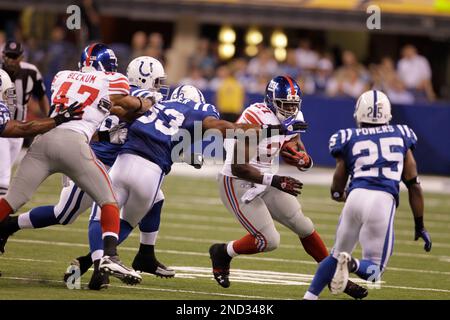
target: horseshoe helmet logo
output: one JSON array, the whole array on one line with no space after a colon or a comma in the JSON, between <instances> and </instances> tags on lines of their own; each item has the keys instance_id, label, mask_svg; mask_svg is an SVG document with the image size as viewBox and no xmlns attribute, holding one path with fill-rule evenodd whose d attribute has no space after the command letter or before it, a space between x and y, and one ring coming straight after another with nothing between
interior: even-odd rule
<instances>
[{"instance_id":1,"label":"horseshoe helmet logo","mask_svg":"<svg viewBox=\"0 0 450 320\"><path fill-rule=\"evenodd\" d=\"M150 71L149 73L145 73L142 69L144 64L144 61L141 61L139 68L139 72L143 77L147 77L151 75L153 72L153 63L150 63Z\"/></svg>"}]
</instances>

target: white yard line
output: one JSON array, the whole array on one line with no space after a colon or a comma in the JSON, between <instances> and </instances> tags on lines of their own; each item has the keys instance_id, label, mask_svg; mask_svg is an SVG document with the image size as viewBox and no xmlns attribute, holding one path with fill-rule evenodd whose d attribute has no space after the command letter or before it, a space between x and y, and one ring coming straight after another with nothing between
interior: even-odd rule
<instances>
[{"instance_id":1,"label":"white yard line","mask_svg":"<svg viewBox=\"0 0 450 320\"><path fill-rule=\"evenodd\" d=\"M240 256L239 259L250 260L263 261L278 262L298 264L316 265L316 262L303 260L289 259L275 258L256 256ZM46 241L42 240L20 239L11 239L10 242L24 243L43 244L59 246L63 246L70 247L68 246L88 248L87 244L76 243L62 242ZM450 272L431 270L413 269L405 268L387 267L387 271L388 270L403 272L424 273L441 275L445 276L450 274ZM185 251L173 250L157 250L158 252L171 254L178 255L183 255L198 256L209 257L209 253ZM118 250L131 251L136 252L137 248L128 247L124 247L120 246Z\"/></svg>"},{"instance_id":2,"label":"white yard line","mask_svg":"<svg viewBox=\"0 0 450 320\"><path fill-rule=\"evenodd\" d=\"M189 290L175 289L154 288L150 287L134 286L136 287L121 285L110 285L110 287L115 287L127 289L132 290L139 290L158 291L163 292L184 293L201 295L212 296L217 296L238 298L255 299L283 300L290 300L288 299L281 299L279 298L249 295L230 294L211 292L206 292ZM13 277L1 276L0 281L3 279L12 280L28 281L37 282L44 282L59 283L63 286L63 282L61 280L47 279L41 279L22 277Z\"/></svg>"},{"instance_id":3,"label":"white yard line","mask_svg":"<svg viewBox=\"0 0 450 320\"><path fill-rule=\"evenodd\" d=\"M308 286L314 275L258 270L232 269L230 276L231 282L249 283L253 284L272 285ZM237 298L258 299L280 299L280 298L246 295L230 294L179 289L172 289L156 288L140 286L133 287L120 285L114 285L110 286L135 290L142 290L166 292L183 293L213 296L233 297ZM176 277L185 279L212 278L210 268L187 266L172 267L177 271ZM450 290L433 288L424 288L386 285L383 281L380 288L387 288L407 290L450 293ZM12 277L4 276L0 278L1 279L42 282L63 283L59 280L49 279L40 279L20 277ZM350 278L351 280L360 284L366 284L366 281L356 278ZM33 261L33 259L26 259L29 261ZM36 263L40 260L34 260Z\"/></svg>"}]
</instances>

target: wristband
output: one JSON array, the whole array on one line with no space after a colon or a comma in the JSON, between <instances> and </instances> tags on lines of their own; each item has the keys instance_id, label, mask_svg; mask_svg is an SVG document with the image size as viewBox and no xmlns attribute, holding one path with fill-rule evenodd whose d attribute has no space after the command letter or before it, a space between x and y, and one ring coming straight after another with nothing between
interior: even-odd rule
<instances>
[{"instance_id":1,"label":"wristband","mask_svg":"<svg viewBox=\"0 0 450 320\"><path fill-rule=\"evenodd\" d=\"M263 185L267 185L270 186L272 182L274 174L269 173L265 173L263 176L263 179L262 183Z\"/></svg>"},{"instance_id":2,"label":"wristband","mask_svg":"<svg viewBox=\"0 0 450 320\"><path fill-rule=\"evenodd\" d=\"M142 110L143 104L142 100L139 96L138 98L140 105L140 107L135 111L138 113Z\"/></svg>"},{"instance_id":3,"label":"wristband","mask_svg":"<svg viewBox=\"0 0 450 320\"><path fill-rule=\"evenodd\" d=\"M403 181L405 185L408 189L413 185L416 184L420 184L420 180L418 176L415 177L409 180L403 180Z\"/></svg>"}]
</instances>

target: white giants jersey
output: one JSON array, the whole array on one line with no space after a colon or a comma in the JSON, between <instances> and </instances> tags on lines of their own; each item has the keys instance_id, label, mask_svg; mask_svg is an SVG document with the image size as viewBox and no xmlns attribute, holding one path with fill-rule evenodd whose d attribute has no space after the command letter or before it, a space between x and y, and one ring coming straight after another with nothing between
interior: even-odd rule
<instances>
[{"instance_id":1,"label":"white giants jersey","mask_svg":"<svg viewBox=\"0 0 450 320\"><path fill-rule=\"evenodd\" d=\"M66 70L58 73L53 80L52 85L52 94L51 101L56 107L52 114L54 117L58 112L58 105L62 104L66 107L77 101L83 104L84 113L81 120L74 120L62 124L58 127L68 129L85 134L90 140L98 127L101 123L109 114L110 105L109 100L109 95L128 95L130 90L128 80L125 76L119 73L96 71L86 73Z\"/></svg>"},{"instance_id":2,"label":"white giants jersey","mask_svg":"<svg viewBox=\"0 0 450 320\"><path fill-rule=\"evenodd\" d=\"M258 169L262 174L272 172L272 165L275 159L278 155L283 144L296 136L297 135L275 135L269 138L265 138L258 144L257 151L254 157L250 160L249 164ZM263 103L255 103L246 108L237 122L238 123L277 125L281 123L275 114ZM232 173L231 166L234 156L235 139L225 139L224 143L224 147L226 151L226 159L222 170L222 174L227 176L234 177ZM303 115L299 110L297 117L298 120L303 120ZM243 159L243 155L236 159Z\"/></svg>"}]
</instances>

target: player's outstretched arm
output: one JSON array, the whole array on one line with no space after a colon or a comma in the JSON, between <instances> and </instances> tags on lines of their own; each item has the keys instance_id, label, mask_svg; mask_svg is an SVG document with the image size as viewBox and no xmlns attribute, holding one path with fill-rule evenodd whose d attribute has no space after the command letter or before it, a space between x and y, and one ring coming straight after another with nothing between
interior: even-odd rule
<instances>
[{"instance_id":1,"label":"player's outstretched arm","mask_svg":"<svg viewBox=\"0 0 450 320\"><path fill-rule=\"evenodd\" d=\"M231 165L232 174L241 179L255 183L271 186L294 196L298 196L301 192L303 184L299 181L291 177L285 176L281 176L267 173L263 175L258 169L249 164L250 159L256 151L256 148L250 148L248 138L244 141L236 141L234 148L234 155L233 162Z\"/></svg>"},{"instance_id":2,"label":"player's outstretched arm","mask_svg":"<svg viewBox=\"0 0 450 320\"><path fill-rule=\"evenodd\" d=\"M250 130L257 130L257 132L262 130L266 130L266 136L270 136L274 133L281 134L295 134L306 129L308 125L302 121L292 121L278 125L262 125L256 124L234 123L212 117L206 117L203 121L203 130L214 129L219 129L225 138L227 130L235 130L240 129L245 131Z\"/></svg>"},{"instance_id":3,"label":"player's outstretched arm","mask_svg":"<svg viewBox=\"0 0 450 320\"><path fill-rule=\"evenodd\" d=\"M408 189L409 203L413 214L415 225L415 235L414 240L423 239L425 243L424 250L428 252L431 250L432 244L431 238L428 232L425 228L423 219L424 215L424 199L422 190L418 176L417 166L412 151L408 150L405 157L403 170L402 179Z\"/></svg>"},{"instance_id":4,"label":"player's outstretched arm","mask_svg":"<svg viewBox=\"0 0 450 320\"><path fill-rule=\"evenodd\" d=\"M154 99L144 99L136 97L129 95L110 95L110 100L112 104L111 113L115 114L121 118L126 119L134 118L135 119L140 116L151 108L154 104Z\"/></svg>"},{"instance_id":5,"label":"player's outstretched arm","mask_svg":"<svg viewBox=\"0 0 450 320\"><path fill-rule=\"evenodd\" d=\"M229 130L235 130L240 129L246 131L251 129L255 130L259 130L261 129L261 125L257 124L252 124L234 123L224 120L219 119L212 117L207 117L203 120L202 124L203 130L214 129L216 129L220 131L225 138L228 129Z\"/></svg>"},{"instance_id":6,"label":"player's outstretched arm","mask_svg":"<svg viewBox=\"0 0 450 320\"><path fill-rule=\"evenodd\" d=\"M1 134L2 137L14 138L19 137L27 137L34 136L38 134L42 134L50 130L63 123L74 120L80 120L83 114L82 104L75 102L67 108L61 110L55 117L51 118L47 118L30 121L26 122L22 122L14 120L9 121Z\"/></svg>"},{"instance_id":7,"label":"player's outstretched arm","mask_svg":"<svg viewBox=\"0 0 450 320\"><path fill-rule=\"evenodd\" d=\"M346 198L345 188L348 180L348 175L344 159L340 157L336 157L336 165L332 183L330 191L331 191L331 196L333 200L340 202L345 202Z\"/></svg>"}]
</instances>

